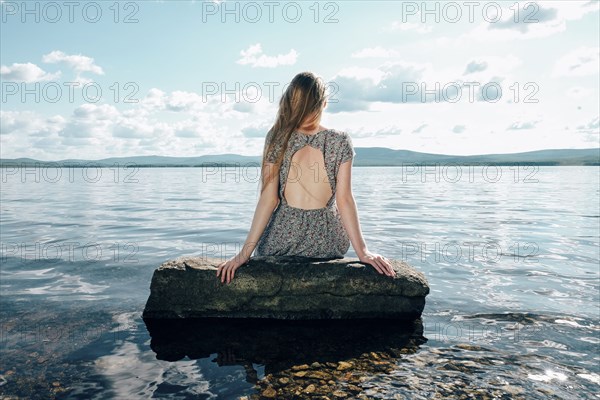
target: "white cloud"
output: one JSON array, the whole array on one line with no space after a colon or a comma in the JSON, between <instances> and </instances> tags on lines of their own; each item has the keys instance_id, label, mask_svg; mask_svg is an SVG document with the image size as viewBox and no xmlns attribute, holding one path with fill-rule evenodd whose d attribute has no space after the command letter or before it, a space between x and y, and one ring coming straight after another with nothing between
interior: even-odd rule
<instances>
[{"instance_id":1,"label":"white cloud","mask_svg":"<svg viewBox=\"0 0 600 400\"><path fill-rule=\"evenodd\" d=\"M21 137L34 136L38 137L43 136L48 136L59 131L64 125L66 121L62 116L58 115L46 118L32 111L6 111L0 110L0 131L3 136L8 135L17 135Z\"/></svg>"},{"instance_id":2,"label":"white cloud","mask_svg":"<svg viewBox=\"0 0 600 400\"><path fill-rule=\"evenodd\" d=\"M165 103L166 109L173 111L186 111L186 112L203 109L206 103L204 103L201 96L196 93L192 92L180 91L174 91L167 97Z\"/></svg>"},{"instance_id":3,"label":"white cloud","mask_svg":"<svg viewBox=\"0 0 600 400\"><path fill-rule=\"evenodd\" d=\"M102 68L94 64L94 59L86 56L80 55L68 55L61 51L53 51L47 54L42 57L43 62L48 63L61 63L61 62L66 64L78 73L85 72L89 72L100 75L104 74Z\"/></svg>"},{"instance_id":4,"label":"white cloud","mask_svg":"<svg viewBox=\"0 0 600 400\"><path fill-rule=\"evenodd\" d=\"M598 75L600 70L600 47L588 47L582 46L560 57L555 63L552 76L556 77L563 76L579 76Z\"/></svg>"},{"instance_id":5,"label":"white cloud","mask_svg":"<svg viewBox=\"0 0 600 400\"><path fill-rule=\"evenodd\" d=\"M484 60L473 60L466 66L464 74L468 74L472 73L485 71L488 67L488 63Z\"/></svg>"},{"instance_id":6,"label":"white cloud","mask_svg":"<svg viewBox=\"0 0 600 400\"><path fill-rule=\"evenodd\" d=\"M339 102L328 107L329 112L352 112L371 109L376 102L397 103L452 102L460 98L470 98L473 92L477 101L493 101L498 97L500 92L493 88L486 87L486 98L483 94L485 84L494 83L499 86L503 92L506 88L506 76L523 62L517 57L509 53L505 56L490 56L482 57L476 62L485 67L470 68L473 72L468 75L468 79L464 79L464 68L457 67L439 70L433 68L432 63L418 63L402 61L387 61L375 68L352 67L343 69L334 76L333 81L339 89Z\"/></svg>"},{"instance_id":7,"label":"white cloud","mask_svg":"<svg viewBox=\"0 0 600 400\"><path fill-rule=\"evenodd\" d=\"M511 130L519 130L530 129L534 129L539 121L517 121L513 123L506 129Z\"/></svg>"},{"instance_id":8,"label":"white cloud","mask_svg":"<svg viewBox=\"0 0 600 400\"><path fill-rule=\"evenodd\" d=\"M235 62L242 65L250 65L253 67L273 68L282 65L294 65L297 60L298 54L293 48L286 54L282 54L275 56L268 56L264 54L260 43L257 43L248 47L248 49L240 51L242 57Z\"/></svg>"},{"instance_id":9,"label":"white cloud","mask_svg":"<svg viewBox=\"0 0 600 400\"><path fill-rule=\"evenodd\" d=\"M241 101L234 104L233 109L236 111L243 113L249 113L253 112L255 108L253 103L248 102L244 101Z\"/></svg>"},{"instance_id":10,"label":"white cloud","mask_svg":"<svg viewBox=\"0 0 600 400\"><path fill-rule=\"evenodd\" d=\"M415 63L392 61L388 61L375 68L347 68L343 70L359 70L361 74L343 74L355 80L359 78L370 78L370 82L363 82L362 94L360 90L352 90L366 101L372 94L377 93L377 101L406 102L452 101L457 95L461 98L470 98L473 93L478 101L484 100L482 96L483 86L490 83L501 86L503 93L507 93L514 69L522 64L521 59L511 54L503 56L482 56L469 60L468 55L462 62L458 57L454 57L454 63L445 63L435 67L430 63ZM487 89L487 98L496 96L495 88ZM340 81L340 86L352 87L356 85L352 82ZM364 105L358 109L365 110L370 108ZM416 89L418 93L409 93L412 88ZM340 93L340 97L346 101L344 93ZM403 85L406 85L406 96L403 92Z\"/></svg>"},{"instance_id":11,"label":"white cloud","mask_svg":"<svg viewBox=\"0 0 600 400\"><path fill-rule=\"evenodd\" d=\"M524 61L512 54L508 54L501 56L481 56L476 59L469 62L465 68L464 74L469 75L469 79L476 78L480 79L485 77L489 78L493 76L502 76L511 72L516 68L522 65Z\"/></svg>"},{"instance_id":12,"label":"white cloud","mask_svg":"<svg viewBox=\"0 0 600 400\"><path fill-rule=\"evenodd\" d=\"M600 2L596 1L583 2L579 1L548 1L544 2L528 2L534 6L524 7L525 3L518 3L520 7L517 22L515 22L515 10L508 7L513 7L513 2L500 3L502 8L502 19L496 22L489 22L483 21L470 31L453 38L441 37L434 39L435 45L448 45L464 47L468 43L474 41L479 42L508 41L548 37L566 30L568 22L579 20L589 13L598 12Z\"/></svg>"},{"instance_id":13,"label":"white cloud","mask_svg":"<svg viewBox=\"0 0 600 400\"><path fill-rule=\"evenodd\" d=\"M356 58L387 58L398 57L399 53L392 49L386 49L380 46L377 46L372 48L365 48L352 54L351 57Z\"/></svg>"},{"instance_id":14,"label":"white cloud","mask_svg":"<svg viewBox=\"0 0 600 400\"><path fill-rule=\"evenodd\" d=\"M417 127L410 132L412 133L420 133L425 128L429 125L424 123L422 124L421 124Z\"/></svg>"},{"instance_id":15,"label":"white cloud","mask_svg":"<svg viewBox=\"0 0 600 400\"><path fill-rule=\"evenodd\" d=\"M223 99L220 93L212 96L203 96L195 92L185 91L175 91L168 93L156 88L151 88L145 97L140 100L140 112L151 113L155 113L163 111L184 115L201 115L208 112L213 113L213 117L217 118L225 114L234 108L235 100L235 95L227 96Z\"/></svg>"},{"instance_id":16,"label":"white cloud","mask_svg":"<svg viewBox=\"0 0 600 400\"><path fill-rule=\"evenodd\" d=\"M57 134L66 126L67 122L61 115L54 115L49 117L45 117L33 111L4 111L0 110L0 138L1 142L2 158L8 158L29 157L42 160L55 160L60 156L63 149Z\"/></svg>"},{"instance_id":17,"label":"white cloud","mask_svg":"<svg viewBox=\"0 0 600 400\"><path fill-rule=\"evenodd\" d=\"M60 76L62 72L50 73L46 72L36 65L28 62L29 63L13 63L12 66L6 66L4 65L0 66L0 75L4 81L12 81L28 83L57 80Z\"/></svg>"},{"instance_id":18,"label":"white cloud","mask_svg":"<svg viewBox=\"0 0 600 400\"><path fill-rule=\"evenodd\" d=\"M93 81L80 75L83 73L87 72L99 75L104 75L103 69L99 66L95 64L93 58L81 55L68 55L61 51L56 50L42 56L42 61L46 63L64 63L76 72L76 80L82 85Z\"/></svg>"},{"instance_id":19,"label":"white cloud","mask_svg":"<svg viewBox=\"0 0 600 400\"><path fill-rule=\"evenodd\" d=\"M64 118L59 115L47 118L33 112L2 111L0 117L2 136L2 157L13 158L24 156L40 159L58 160L68 158L80 158L97 159L111 156L142 155L152 154L194 156L209 153L229 153L248 154L256 144L248 142L242 133L241 128L256 119L255 113L232 112L236 104L235 95L227 96L223 102L220 95L203 102L201 96L193 92L178 91L167 92L154 88L136 104L125 110L120 110L110 104L83 104L75 108L70 116ZM258 114L268 114L264 111L269 107L269 113L273 114L272 106L261 99L255 105ZM236 143L237 148L232 149L232 143ZM239 140L232 141L232 136Z\"/></svg>"},{"instance_id":20,"label":"white cloud","mask_svg":"<svg viewBox=\"0 0 600 400\"><path fill-rule=\"evenodd\" d=\"M600 119L597 115L596 117L592 119L592 120L585 124L578 126L577 129L582 129L595 130L597 133L600 128Z\"/></svg>"},{"instance_id":21,"label":"white cloud","mask_svg":"<svg viewBox=\"0 0 600 400\"><path fill-rule=\"evenodd\" d=\"M350 126L347 128L340 129L343 131L352 132L351 134L352 138L356 139L377 138L382 139L380 138L387 137L396 138L400 135L403 130L399 124L394 123L383 126L375 127L371 126L367 127L363 126L358 127L354 126Z\"/></svg>"},{"instance_id":22,"label":"white cloud","mask_svg":"<svg viewBox=\"0 0 600 400\"><path fill-rule=\"evenodd\" d=\"M452 128L452 132L457 134L461 133L465 131L466 127L465 125L456 125Z\"/></svg>"},{"instance_id":23,"label":"white cloud","mask_svg":"<svg viewBox=\"0 0 600 400\"><path fill-rule=\"evenodd\" d=\"M247 126L243 127L241 131L244 136L250 138L265 138L269 130L273 126L273 121L263 121L259 123L254 123Z\"/></svg>"},{"instance_id":24,"label":"white cloud","mask_svg":"<svg viewBox=\"0 0 600 400\"><path fill-rule=\"evenodd\" d=\"M596 12L600 11L600 2L595 0L581 1L564 1L554 1L544 4L549 6L558 10L558 17L567 20L576 20L580 19L584 16L589 13Z\"/></svg>"},{"instance_id":25,"label":"white cloud","mask_svg":"<svg viewBox=\"0 0 600 400\"><path fill-rule=\"evenodd\" d=\"M337 74L338 77L353 78L351 79L361 80L365 79L371 81L373 85L379 83L385 74L385 72L380 69L376 68L354 67L347 67L341 69Z\"/></svg>"},{"instance_id":26,"label":"white cloud","mask_svg":"<svg viewBox=\"0 0 600 400\"><path fill-rule=\"evenodd\" d=\"M166 96L165 92L159 89L155 88L151 88L143 99L140 100L140 106L144 108L152 110L161 109L165 109Z\"/></svg>"},{"instance_id":27,"label":"white cloud","mask_svg":"<svg viewBox=\"0 0 600 400\"><path fill-rule=\"evenodd\" d=\"M583 87L578 86L574 86L574 87L569 88L566 93L567 96L576 99L584 98L589 96L594 93L591 89Z\"/></svg>"},{"instance_id":28,"label":"white cloud","mask_svg":"<svg viewBox=\"0 0 600 400\"><path fill-rule=\"evenodd\" d=\"M83 104L74 110L72 116L65 127L59 133L60 137L71 139L70 143L78 142L92 144L89 140L93 138L100 139L106 139L110 138L112 128L121 118L120 113L114 106L106 104Z\"/></svg>"},{"instance_id":29,"label":"white cloud","mask_svg":"<svg viewBox=\"0 0 600 400\"><path fill-rule=\"evenodd\" d=\"M577 132L583 136L584 141L593 143L595 147L600 144L600 119L598 115L591 120L586 123L577 126L576 128Z\"/></svg>"}]
</instances>

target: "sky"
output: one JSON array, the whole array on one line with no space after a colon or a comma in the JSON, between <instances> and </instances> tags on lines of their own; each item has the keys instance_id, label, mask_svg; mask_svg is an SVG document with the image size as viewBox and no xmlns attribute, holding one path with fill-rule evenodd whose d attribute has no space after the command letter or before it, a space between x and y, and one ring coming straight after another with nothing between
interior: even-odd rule
<instances>
[{"instance_id":1,"label":"sky","mask_svg":"<svg viewBox=\"0 0 600 400\"><path fill-rule=\"evenodd\" d=\"M181 157L231 153L260 156L266 133L275 120L279 98L296 73L310 71L323 78L328 87L328 102L321 125L349 133L355 147L385 147L431 153L464 155L517 152L561 148L596 148L600 146L599 122L599 1L478 2L348 1L144 1L25 2L3 0L0 4L0 78L1 82L0 151L1 158L27 157L47 161L150 155Z\"/></svg>"}]
</instances>

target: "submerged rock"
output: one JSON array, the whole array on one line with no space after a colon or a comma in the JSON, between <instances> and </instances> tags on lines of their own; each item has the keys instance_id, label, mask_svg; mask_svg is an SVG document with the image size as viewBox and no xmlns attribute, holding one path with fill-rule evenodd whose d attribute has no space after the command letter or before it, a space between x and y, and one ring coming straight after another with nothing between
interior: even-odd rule
<instances>
[{"instance_id":1,"label":"submerged rock","mask_svg":"<svg viewBox=\"0 0 600 400\"><path fill-rule=\"evenodd\" d=\"M317 259L289 256L269 256L253 257L236 271L233 279L229 284L222 283L216 272L220 259L184 256L164 263L154 271L150 288L151 292L143 312L143 318L197 318L212 317L298 319L332 319L383 318L412 320L421 316L429 289L425 275L402 261L390 260L396 273L395 278L380 274L370 265L362 263L354 258L332 259Z\"/></svg>"}]
</instances>

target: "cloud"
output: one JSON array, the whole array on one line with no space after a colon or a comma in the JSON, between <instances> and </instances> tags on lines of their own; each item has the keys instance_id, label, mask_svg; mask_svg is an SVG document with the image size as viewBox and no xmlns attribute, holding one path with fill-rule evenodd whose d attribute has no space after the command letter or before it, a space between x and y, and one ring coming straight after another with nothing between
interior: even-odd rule
<instances>
[{"instance_id":1,"label":"cloud","mask_svg":"<svg viewBox=\"0 0 600 400\"><path fill-rule=\"evenodd\" d=\"M239 101L241 102L236 102L233 107L234 110L239 112L246 113L250 113L254 111L254 105L255 104L244 101Z\"/></svg>"},{"instance_id":2,"label":"cloud","mask_svg":"<svg viewBox=\"0 0 600 400\"><path fill-rule=\"evenodd\" d=\"M76 73L89 72L100 75L104 75L104 72L101 67L94 64L94 59L83 55L68 55L61 51L53 51L47 54L42 57L43 62L48 63L64 63L73 69Z\"/></svg>"},{"instance_id":3,"label":"cloud","mask_svg":"<svg viewBox=\"0 0 600 400\"><path fill-rule=\"evenodd\" d=\"M108 104L88 104L86 103L76 108L73 113L74 116L79 119L85 119L94 121L94 122L106 120L113 120L120 115L119 111L113 106Z\"/></svg>"},{"instance_id":4,"label":"cloud","mask_svg":"<svg viewBox=\"0 0 600 400\"><path fill-rule=\"evenodd\" d=\"M201 134L195 130L185 129L186 128L183 128L175 130L174 134L176 137L187 138L200 138Z\"/></svg>"},{"instance_id":5,"label":"cloud","mask_svg":"<svg viewBox=\"0 0 600 400\"><path fill-rule=\"evenodd\" d=\"M282 54L275 56L268 56L264 54L260 43L257 43L248 47L248 49L240 51L242 57L235 62L242 65L250 65L254 68L255 67L274 68L283 65L294 65L297 60L298 54L293 48L286 54Z\"/></svg>"},{"instance_id":6,"label":"cloud","mask_svg":"<svg viewBox=\"0 0 600 400\"><path fill-rule=\"evenodd\" d=\"M29 157L58 158L72 157L81 158L81 154L86 153L88 158L95 153L97 158L131 153L131 147L135 148L138 154L152 154L187 153L192 156L220 143L223 149L228 141L226 135L216 134L228 128L217 129L215 120L225 114L214 112L217 107L227 107L218 101L206 103L207 110L198 108L199 100L193 93L183 92L166 93L157 89L153 89L136 105L123 111L110 104L83 104L75 108L69 117L55 116L46 118L32 112L4 112L0 115L3 138L3 145L8 144L13 155L20 152ZM185 118L181 120L170 118L167 122L162 118L161 112L169 112L170 116Z\"/></svg>"},{"instance_id":7,"label":"cloud","mask_svg":"<svg viewBox=\"0 0 600 400\"><path fill-rule=\"evenodd\" d=\"M61 72L51 73L46 72L36 65L28 62L29 63L13 63L12 66L6 66L4 65L0 66L0 75L3 81L11 82L21 82L28 83L57 80L61 76Z\"/></svg>"},{"instance_id":8,"label":"cloud","mask_svg":"<svg viewBox=\"0 0 600 400\"><path fill-rule=\"evenodd\" d=\"M579 76L598 75L600 68L600 47L590 47L582 46L560 57L555 63L552 75L553 77L566 76Z\"/></svg>"},{"instance_id":9,"label":"cloud","mask_svg":"<svg viewBox=\"0 0 600 400\"><path fill-rule=\"evenodd\" d=\"M386 49L380 46L378 46L371 48L365 48L352 54L351 57L356 58L390 58L397 57L400 55L397 51L390 49Z\"/></svg>"},{"instance_id":10,"label":"cloud","mask_svg":"<svg viewBox=\"0 0 600 400\"><path fill-rule=\"evenodd\" d=\"M21 131L27 128L32 120L31 117L32 112L28 112L30 115L26 118L18 118L22 115L26 115L25 112L11 111L4 111L0 110L0 134L7 135L17 130Z\"/></svg>"},{"instance_id":11,"label":"cloud","mask_svg":"<svg viewBox=\"0 0 600 400\"><path fill-rule=\"evenodd\" d=\"M183 111L188 112L195 110L200 110L204 108L205 104L201 96L196 93L192 92L182 91L173 91L170 95L165 97L165 100L163 104L165 108L170 111L179 112Z\"/></svg>"},{"instance_id":12,"label":"cloud","mask_svg":"<svg viewBox=\"0 0 600 400\"><path fill-rule=\"evenodd\" d=\"M127 139L150 139L155 140L157 135L161 130L162 124L153 120L150 113L145 112L145 110L137 108L125 111L115 118L114 125L110 126L108 133L112 138ZM173 123L172 128L176 131L176 123Z\"/></svg>"},{"instance_id":13,"label":"cloud","mask_svg":"<svg viewBox=\"0 0 600 400\"><path fill-rule=\"evenodd\" d=\"M519 130L534 129L536 125L539 121L516 121L511 124L507 129L508 130Z\"/></svg>"},{"instance_id":14,"label":"cloud","mask_svg":"<svg viewBox=\"0 0 600 400\"><path fill-rule=\"evenodd\" d=\"M212 112L216 116L220 116L234 108L235 100L236 95L227 96L223 100L220 94L213 96L203 96L195 92L183 91L175 91L168 93L156 88L151 88L145 97L140 100L140 112L151 113L155 113L161 111L165 111L173 113L182 114L201 115L207 112Z\"/></svg>"},{"instance_id":15,"label":"cloud","mask_svg":"<svg viewBox=\"0 0 600 400\"><path fill-rule=\"evenodd\" d=\"M99 66L95 64L93 58L81 55L68 55L61 51L56 50L42 56L42 61L46 63L53 63L51 64L61 63L65 64L76 72L76 80L83 84L93 82L89 79L81 76L82 73L87 72L99 75L104 75L103 69Z\"/></svg>"},{"instance_id":16,"label":"cloud","mask_svg":"<svg viewBox=\"0 0 600 400\"><path fill-rule=\"evenodd\" d=\"M597 116L585 124L580 125L576 127L578 133L584 135L583 141L588 142L594 143L597 148L600 138L600 118Z\"/></svg>"},{"instance_id":17,"label":"cloud","mask_svg":"<svg viewBox=\"0 0 600 400\"><path fill-rule=\"evenodd\" d=\"M577 86L569 88L566 92L566 96L576 99L584 98L589 96L594 92L589 88L582 87L578 86Z\"/></svg>"},{"instance_id":18,"label":"cloud","mask_svg":"<svg viewBox=\"0 0 600 400\"><path fill-rule=\"evenodd\" d=\"M579 1L549 1L547 2L529 2L527 8L520 6L518 15L514 12L513 4L508 2L502 4L502 16L501 20L494 22L483 21L469 32L460 35L454 38L442 37L435 39L435 45L450 45L463 47L468 43L474 41L483 42L520 40L547 37L565 31L567 27L567 22L579 20L589 13L599 12L600 2L596 1L583 2ZM517 22L514 21L517 16Z\"/></svg>"},{"instance_id":19,"label":"cloud","mask_svg":"<svg viewBox=\"0 0 600 400\"><path fill-rule=\"evenodd\" d=\"M265 138L269 130L273 125L267 122L263 122L258 124L254 124L244 127L241 131L244 136L248 138Z\"/></svg>"},{"instance_id":20,"label":"cloud","mask_svg":"<svg viewBox=\"0 0 600 400\"><path fill-rule=\"evenodd\" d=\"M3 136L16 135L22 138L26 138L31 136L38 137L45 137L57 132L64 126L66 121L62 116L58 115L46 118L32 111L6 111L0 110L0 132Z\"/></svg>"},{"instance_id":21,"label":"cloud","mask_svg":"<svg viewBox=\"0 0 600 400\"><path fill-rule=\"evenodd\" d=\"M361 111L369 109L369 102L366 98L361 98L361 93L365 93L372 87L372 83L364 78L363 79L344 76L336 76L332 81L336 84L337 91L328 101L326 108L326 111L331 113Z\"/></svg>"},{"instance_id":22,"label":"cloud","mask_svg":"<svg viewBox=\"0 0 600 400\"><path fill-rule=\"evenodd\" d=\"M589 130L594 131L597 133L600 127L600 118L597 116L594 118L586 124L578 126L577 127L578 130Z\"/></svg>"},{"instance_id":23,"label":"cloud","mask_svg":"<svg viewBox=\"0 0 600 400\"><path fill-rule=\"evenodd\" d=\"M471 75L470 80L474 76L482 80L489 79L493 76L505 75L512 72L515 69L523 64L523 61L518 57L512 54L509 54L501 56L482 56L470 61L465 68L463 75Z\"/></svg>"},{"instance_id":24,"label":"cloud","mask_svg":"<svg viewBox=\"0 0 600 400\"><path fill-rule=\"evenodd\" d=\"M453 127L452 132L457 134L460 133L464 132L466 128L465 125L457 125Z\"/></svg>"},{"instance_id":25,"label":"cloud","mask_svg":"<svg viewBox=\"0 0 600 400\"><path fill-rule=\"evenodd\" d=\"M421 125L414 129L411 133L420 133L424 128L428 126L428 124L421 124Z\"/></svg>"},{"instance_id":26,"label":"cloud","mask_svg":"<svg viewBox=\"0 0 600 400\"><path fill-rule=\"evenodd\" d=\"M551 22L557 19L558 14L558 10L554 8L543 8L532 1L532 6L528 6L526 10L520 10L515 23L515 15L509 15L509 17L500 21L491 23L488 25L488 29L510 29L518 31L521 33L527 33L530 27L534 26L534 24Z\"/></svg>"},{"instance_id":27,"label":"cloud","mask_svg":"<svg viewBox=\"0 0 600 400\"><path fill-rule=\"evenodd\" d=\"M430 63L421 64L402 61L388 61L375 68L346 68L337 73L332 80L337 89L336 95L337 103L330 102L327 110L332 113L362 111L369 111L372 103L378 102L391 103L410 103L453 102L470 96L470 91L475 92L475 101L496 101L502 92L498 88L502 88L503 76L490 74L494 72L507 71L520 64L521 60L511 55L504 57L487 57L489 66L485 71L485 76L481 75L470 77L468 81L451 76L451 73L435 71ZM448 76L443 79L439 78L441 73ZM460 76L460 72L456 71L456 75Z\"/></svg>"},{"instance_id":28,"label":"cloud","mask_svg":"<svg viewBox=\"0 0 600 400\"><path fill-rule=\"evenodd\" d=\"M361 138L380 138L384 136L397 136L401 134L402 130L397 124L391 124L376 130L371 127L367 128L361 127L357 129L354 127L347 129L342 129L346 131L352 131L351 136L356 139Z\"/></svg>"},{"instance_id":29,"label":"cloud","mask_svg":"<svg viewBox=\"0 0 600 400\"><path fill-rule=\"evenodd\" d=\"M58 80L62 74L60 70L55 73L48 73L35 64L29 62L27 63L14 63L10 66L1 65L0 70L0 75L4 81L13 81L29 83ZM91 81L80 76L82 72L89 72L101 75L104 75L102 68L94 64L93 58L80 55L67 55L60 51L53 51L42 57L42 61L46 63L64 63L74 70L77 74L76 80L83 84Z\"/></svg>"},{"instance_id":30,"label":"cloud","mask_svg":"<svg viewBox=\"0 0 600 400\"><path fill-rule=\"evenodd\" d=\"M95 138L109 138L111 134L112 128L121 118L120 113L115 107L107 104L86 104L77 107L74 111L71 118L65 127L59 133L60 137L73 139L74 141Z\"/></svg>"},{"instance_id":31,"label":"cloud","mask_svg":"<svg viewBox=\"0 0 600 400\"><path fill-rule=\"evenodd\" d=\"M63 149L57 134L68 123L61 115L55 115L48 117L39 114L33 111L4 111L0 110L0 129L2 145L2 156L6 158L29 157L39 159L56 159L56 157L48 157L49 153L57 152L58 155Z\"/></svg>"},{"instance_id":32,"label":"cloud","mask_svg":"<svg viewBox=\"0 0 600 400\"><path fill-rule=\"evenodd\" d=\"M415 84L421 81L425 70L431 66L409 63L400 61L386 63L377 68L350 68L342 70L332 79L337 86L340 99L338 103L331 103L327 111L334 112L368 110L370 102L389 102L396 103L418 101L414 99L420 96L407 96L407 89L405 84Z\"/></svg>"},{"instance_id":33,"label":"cloud","mask_svg":"<svg viewBox=\"0 0 600 400\"><path fill-rule=\"evenodd\" d=\"M476 72L480 72L485 71L488 67L488 63L485 61L471 61L466 67L465 71L463 75L465 75Z\"/></svg>"},{"instance_id":34,"label":"cloud","mask_svg":"<svg viewBox=\"0 0 600 400\"><path fill-rule=\"evenodd\" d=\"M579 1L571 1L549 2L544 4L558 10L558 18L566 20L576 20L580 19L586 15L586 14L600 11L600 3L595 0L585 2Z\"/></svg>"}]
</instances>

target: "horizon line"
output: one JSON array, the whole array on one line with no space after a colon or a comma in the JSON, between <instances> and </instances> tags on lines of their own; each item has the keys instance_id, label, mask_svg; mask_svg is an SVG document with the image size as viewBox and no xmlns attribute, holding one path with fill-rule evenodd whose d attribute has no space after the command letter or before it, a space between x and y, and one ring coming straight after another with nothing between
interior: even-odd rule
<instances>
[{"instance_id":1,"label":"horizon line","mask_svg":"<svg viewBox=\"0 0 600 400\"><path fill-rule=\"evenodd\" d=\"M404 149L394 149L386 147L376 146L370 147L356 147L353 149L385 149L393 151L407 151L415 153L428 154L436 156L468 157L479 156L502 155L509 155L529 153L544 151L585 150L596 150L600 151L600 146L596 147L582 148L549 148L508 153L484 153L464 155L456 154L433 153ZM244 155L236 153L221 153L217 154L207 154L191 156L175 156L151 154L152 155L139 155L117 156L110 156L97 159L87 159L81 158L82 160L99 161L110 158L121 158L144 157L159 157L182 158L189 158L209 156L223 156L230 155L242 157L262 157L262 155ZM24 158L27 158L42 162L55 162L69 159L57 160L42 160L24 156L13 158L6 158L0 156L0 160L12 160Z\"/></svg>"}]
</instances>

